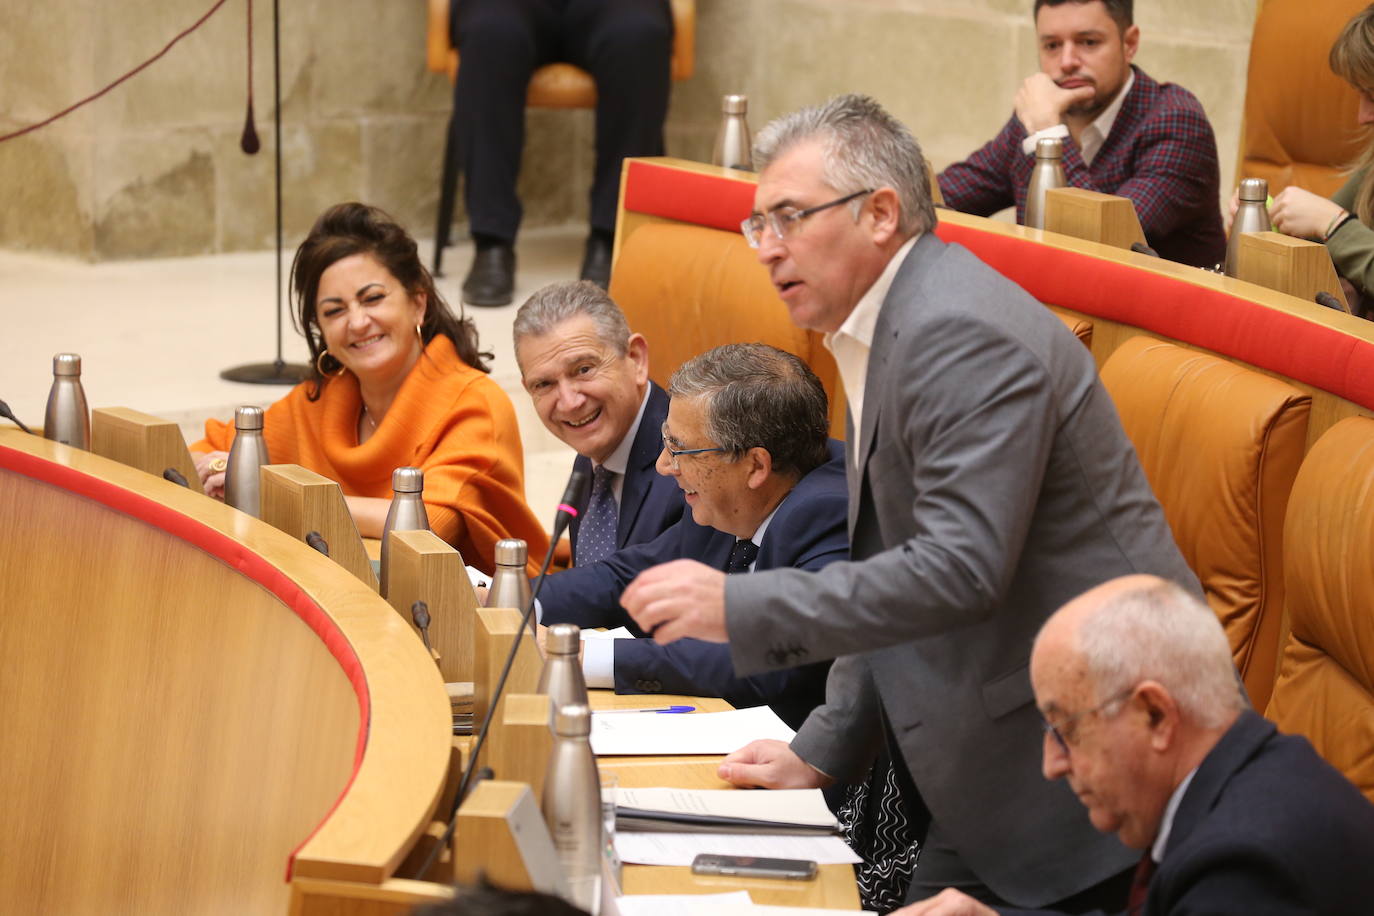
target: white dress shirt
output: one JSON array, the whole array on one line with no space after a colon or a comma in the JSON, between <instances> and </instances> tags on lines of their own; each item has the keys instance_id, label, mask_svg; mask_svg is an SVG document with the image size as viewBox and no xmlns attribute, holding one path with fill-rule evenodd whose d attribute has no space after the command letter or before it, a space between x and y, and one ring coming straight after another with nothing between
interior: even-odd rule
<instances>
[{"instance_id":1,"label":"white dress shirt","mask_svg":"<svg viewBox=\"0 0 1374 916\"><path fill-rule=\"evenodd\" d=\"M1172 828L1172 824L1181 800L1197 771L1196 766L1185 777L1172 793L1166 806L1157 836L1151 848L1151 858L1157 864L1161 862Z\"/></svg>"},{"instance_id":2,"label":"white dress shirt","mask_svg":"<svg viewBox=\"0 0 1374 916\"><path fill-rule=\"evenodd\" d=\"M824 343L834 356L843 384L856 437L860 429L867 367L877 319L898 270L921 234L917 233L899 248L872 286L866 291L839 329L824 336Z\"/></svg>"}]
</instances>

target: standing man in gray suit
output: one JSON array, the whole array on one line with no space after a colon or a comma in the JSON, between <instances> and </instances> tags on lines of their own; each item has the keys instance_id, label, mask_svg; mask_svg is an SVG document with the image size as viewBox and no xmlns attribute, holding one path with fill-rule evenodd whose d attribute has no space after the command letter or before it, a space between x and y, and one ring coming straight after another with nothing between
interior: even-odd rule
<instances>
[{"instance_id":1,"label":"standing man in gray suit","mask_svg":"<svg viewBox=\"0 0 1374 916\"><path fill-rule=\"evenodd\" d=\"M721 774L735 783L779 787L817 786L854 776L887 741L914 819L928 812L929 824L908 900L922 899L951 884L986 902L1079 911L1123 908L1135 856L1114 839L1095 832L1067 787L1040 778L1041 727L1027 673L1032 638L1051 613L1072 597L1111 577L1140 571L1194 584L1086 349L1038 302L960 247L938 240L925 160L909 131L869 98L848 95L776 120L759 133L754 156L761 170L754 213L742 226L797 325L825 332L849 397L848 485L852 560L815 573L781 570L734 578L683 560L642 573L621 599L638 624L664 643L687 636L728 642L739 675L835 657L824 706L813 712L791 744L755 742L725 760Z\"/></svg>"}]
</instances>

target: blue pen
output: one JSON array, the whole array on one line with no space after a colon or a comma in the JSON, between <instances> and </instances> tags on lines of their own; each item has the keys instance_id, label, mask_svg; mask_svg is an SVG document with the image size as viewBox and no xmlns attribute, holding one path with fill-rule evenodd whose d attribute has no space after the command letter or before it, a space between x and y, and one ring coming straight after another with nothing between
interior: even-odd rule
<instances>
[{"instance_id":1,"label":"blue pen","mask_svg":"<svg viewBox=\"0 0 1374 916\"><path fill-rule=\"evenodd\" d=\"M690 713L695 711L695 707L686 705L675 705L663 707L631 709L600 710L595 713L599 715L614 713L644 713L673 714Z\"/></svg>"}]
</instances>

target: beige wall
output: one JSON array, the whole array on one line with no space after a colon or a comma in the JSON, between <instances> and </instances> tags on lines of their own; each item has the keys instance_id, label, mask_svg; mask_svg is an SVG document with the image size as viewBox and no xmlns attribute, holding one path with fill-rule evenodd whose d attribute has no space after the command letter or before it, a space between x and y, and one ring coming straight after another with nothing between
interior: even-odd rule
<instances>
[{"instance_id":1,"label":"beige wall","mask_svg":"<svg viewBox=\"0 0 1374 916\"><path fill-rule=\"evenodd\" d=\"M267 248L273 243L271 1L253 0L255 105L263 150L251 158L239 150L246 82L245 1L231 0L198 31L141 74L62 122L0 146L0 247L60 252L97 260ZM870 92L911 125L937 168L961 157L996 131L1008 116L1013 87L1036 66L1027 0L698 0L697 76L675 87L667 133L671 155L709 158L721 94L742 91L751 97L751 124L844 90ZM423 70L424 4L416 0L283 0L282 97L287 246L292 247L319 211L340 199L360 198L387 208L422 237L432 236L450 94L446 81ZM7 0L0 10L0 132L28 125L99 88L153 53L208 8L212 0ZM1230 188L1237 151L1249 35L1257 0L1142 0L1136 6L1143 37L1138 62L1158 79L1179 82L1197 93L1216 126L1225 187ZM592 131L589 112L531 112L522 186L527 226L573 223L585 218Z\"/></svg>"}]
</instances>

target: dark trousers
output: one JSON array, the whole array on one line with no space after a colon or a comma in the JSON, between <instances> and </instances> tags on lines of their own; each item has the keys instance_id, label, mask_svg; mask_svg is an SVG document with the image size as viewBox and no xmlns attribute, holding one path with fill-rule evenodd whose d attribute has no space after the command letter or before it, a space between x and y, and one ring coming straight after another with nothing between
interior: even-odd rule
<instances>
[{"instance_id":1,"label":"dark trousers","mask_svg":"<svg viewBox=\"0 0 1374 916\"><path fill-rule=\"evenodd\" d=\"M590 72L597 84L595 145L596 158L590 205L592 228L609 231L614 228L622 158L664 154L663 127L668 104L673 25L668 0L454 0L449 24L461 59L454 94L454 128L465 179L465 197L473 233L514 241L523 212L515 189L524 142L525 104L529 80L535 69L552 61L566 61ZM554 176L566 171L564 163L540 163Z\"/></svg>"}]
</instances>

